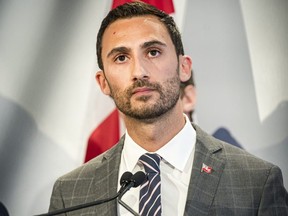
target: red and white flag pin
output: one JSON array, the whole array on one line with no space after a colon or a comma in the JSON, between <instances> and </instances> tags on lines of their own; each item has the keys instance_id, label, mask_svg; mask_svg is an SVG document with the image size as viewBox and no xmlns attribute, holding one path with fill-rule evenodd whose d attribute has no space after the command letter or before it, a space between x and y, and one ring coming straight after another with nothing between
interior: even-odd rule
<instances>
[{"instance_id":1,"label":"red and white flag pin","mask_svg":"<svg viewBox=\"0 0 288 216\"><path fill-rule=\"evenodd\" d=\"M203 163L202 165L201 172L205 172L209 174L211 173L213 169L211 169L213 168Z\"/></svg>"}]
</instances>

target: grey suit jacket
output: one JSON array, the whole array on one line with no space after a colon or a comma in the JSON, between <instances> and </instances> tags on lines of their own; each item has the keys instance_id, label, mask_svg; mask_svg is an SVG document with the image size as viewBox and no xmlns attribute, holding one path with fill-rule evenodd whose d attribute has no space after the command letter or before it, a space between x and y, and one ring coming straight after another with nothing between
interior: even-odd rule
<instances>
[{"instance_id":1,"label":"grey suit jacket","mask_svg":"<svg viewBox=\"0 0 288 216\"><path fill-rule=\"evenodd\" d=\"M197 136L193 166L184 215L213 215L230 216L235 215L239 216L256 215L288 215L288 195L283 185L282 175L280 170L277 166L257 158L243 150L220 141L207 134L194 124ZM122 137L118 144L106 152L71 172L59 178L55 183L52 194L49 211L64 208L113 196L117 193L118 175L121 154L125 137ZM94 215L117 216L117 203L115 200L110 202L93 207L86 208L68 213L65 215ZM211 173L201 172L203 163L213 168Z\"/></svg>"}]
</instances>

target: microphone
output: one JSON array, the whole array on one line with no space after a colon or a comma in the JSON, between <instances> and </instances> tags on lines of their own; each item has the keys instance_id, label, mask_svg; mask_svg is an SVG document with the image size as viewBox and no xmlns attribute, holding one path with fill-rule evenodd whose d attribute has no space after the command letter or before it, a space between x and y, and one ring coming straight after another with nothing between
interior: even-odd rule
<instances>
[{"instance_id":1,"label":"microphone","mask_svg":"<svg viewBox=\"0 0 288 216\"><path fill-rule=\"evenodd\" d=\"M130 180L130 182L124 190L118 197L118 203L121 205L131 213L135 216L141 216L137 213L123 201L121 199L124 194L132 187L137 187L143 183L146 179L147 178L145 173L141 171L139 171L133 175Z\"/></svg>"},{"instance_id":2,"label":"microphone","mask_svg":"<svg viewBox=\"0 0 288 216\"><path fill-rule=\"evenodd\" d=\"M48 213L37 215L34 216L52 216L56 215L73 211L78 210L96 205L98 205L111 201L115 199L122 194L122 196L132 187L135 185L137 180L134 179L132 173L127 171L128 172L123 173L121 177L120 182L121 187L117 193L113 196L112 197L100 200L93 201L91 202L78 205L70 207L57 210ZM132 183L133 180L133 185Z\"/></svg>"},{"instance_id":3,"label":"microphone","mask_svg":"<svg viewBox=\"0 0 288 216\"><path fill-rule=\"evenodd\" d=\"M123 173L120 179L120 183L121 187L118 192L119 193L116 193L120 195L128 185L130 183L132 176L133 176L131 172L127 171Z\"/></svg>"},{"instance_id":4,"label":"microphone","mask_svg":"<svg viewBox=\"0 0 288 216\"><path fill-rule=\"evenodd\" d=\"M1 201L0 203L0 216L9 216L8 210L7 209Z\"/></svg>"}]
</instances>

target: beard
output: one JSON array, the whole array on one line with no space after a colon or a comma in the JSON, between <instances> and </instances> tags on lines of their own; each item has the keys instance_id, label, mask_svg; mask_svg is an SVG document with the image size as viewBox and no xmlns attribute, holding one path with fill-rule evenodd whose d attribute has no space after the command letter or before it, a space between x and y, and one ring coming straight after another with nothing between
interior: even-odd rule
<instances>
[{"instance_id":1,"label":"beard","mask_svg":"<svg viewBox=\"0 0 288 216\"><path fill-rule=\"evenodd\" d=\"M111 96L113 99L117 108L124 114L135 119L142 120L151 120L163 115L174 107L179 99L180 93L180 80L178 75L165 81L162 85L157 82L150 82L145 79L139 79L134 82L133 85L127 88L123 91L119 91L118 89L113 87L114 86L109 85L111 92ZM149 99L154 96L149 95L140 96L134 100L141 102L141 104L132 104L131 99L133 95L133 90L140 87L146 87L153 90L158 92L160 96L158 100L153 103L148 103Z\"/></svg>"}]
</instances>

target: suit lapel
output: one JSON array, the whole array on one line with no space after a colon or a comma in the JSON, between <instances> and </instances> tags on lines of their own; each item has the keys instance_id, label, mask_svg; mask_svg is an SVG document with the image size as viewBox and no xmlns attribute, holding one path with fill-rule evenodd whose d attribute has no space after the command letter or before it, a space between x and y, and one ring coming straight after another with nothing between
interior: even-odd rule
<instances>
[{"instance_id":1,"label":"suit lapel","mask_svg":"<svg viewBox=\"0 0 288 216\"><path fill-rule=\"evenodd\" d=\"M225 161L220 154L222 147L218 142L195 125L192 126L196 129L197 139L195 147L195 152L193 165L191 177L189 186L185 211L184 215L189 215L193 214L198 215L207 215L211 206L217 190L218 184L224 169ZM211 174L201 170L204 164L212 168Z\"/></svg>"}]
</instances>

